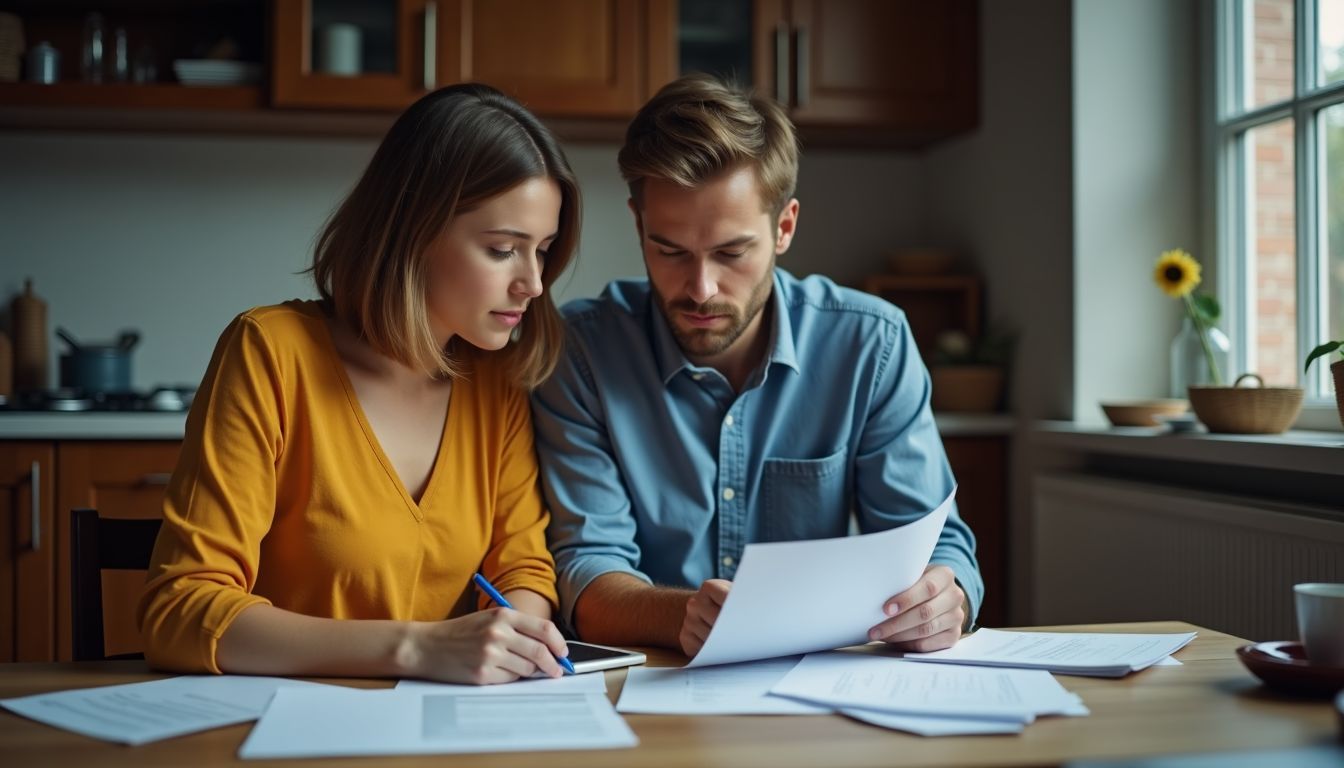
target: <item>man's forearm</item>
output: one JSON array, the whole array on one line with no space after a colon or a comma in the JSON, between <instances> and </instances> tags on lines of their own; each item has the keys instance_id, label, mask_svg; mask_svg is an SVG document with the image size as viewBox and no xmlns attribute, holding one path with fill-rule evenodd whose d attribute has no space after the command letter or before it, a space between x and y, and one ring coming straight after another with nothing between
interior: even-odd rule
<instances>
[{"instance_id":1,"label":"man's forearm","mask_svg":"<svg viewBox=\"0 0 1344 768\"><path fill-rule=\"evenodd\" d=\"M619 645L658 646L681 650L679 635L685 615L687 602L694 592L690 590L652 586L626 573L607 573L597 578L582 591L575 605L574 625L582 640L600 644Z\"/></svg>"}]
</instances>

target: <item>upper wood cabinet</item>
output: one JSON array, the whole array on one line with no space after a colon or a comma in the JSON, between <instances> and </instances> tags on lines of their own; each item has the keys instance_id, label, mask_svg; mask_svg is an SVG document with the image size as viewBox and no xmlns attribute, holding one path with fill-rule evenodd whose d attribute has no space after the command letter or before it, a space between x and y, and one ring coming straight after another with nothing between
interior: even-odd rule
<instances>
[{"instance_id":1,"label":"upper wood cabinet","mask_svg":"<svg viewBox=\"0 0 1344 768\"><path fill-rule=\"evenodd\" d=\"M395 4L357 0L276 0L274 11L273 102L278 106L356 108L403 108L433 87L466 81L486 82L512 95L538 114L568 117L623 117L633 114L645 96L646 1L637 0L401 0ZM332 27L340 27L357 42L357 74L349 74L348 61L323 50L328 41L336 42ZM347 74L332 74L333 65Z\"/></svg>"},{"instance_id":2,"label":"upper wood cabinet","mask_svg":"<svg viewBox=\"0 0 1344 768\"><path fill-rule=\"evenodd\" d=\"M975 0L654 0L655 16L661 11L675 16L676 45L660 59L658 51L651 51L651 72L709 71L748 84L785 106L805 135L825 135L825 130L856 130L884 134L896 144L939 138L974 128L978 119L978 14Z\"/></svg>"}]
</instances>

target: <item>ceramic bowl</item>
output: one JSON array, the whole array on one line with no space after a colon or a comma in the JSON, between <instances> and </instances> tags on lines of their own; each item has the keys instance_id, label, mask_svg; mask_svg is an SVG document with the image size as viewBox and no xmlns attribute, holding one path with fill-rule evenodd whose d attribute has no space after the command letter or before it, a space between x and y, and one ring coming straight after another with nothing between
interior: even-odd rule
<instances>
[{"instance_id":1,"label":"ceramic bowl","mask_svg":"<svg viewBox=\"0 0 1344 768\"><path fill-rule=\"evenodd\" d=\"M1101 408L1113 426L1159 426L1164 422L1157 417L1177 416L1186 413L1189 408L1189 402L1182 399L1151 399L1143 400L1103 402Z\"/></svg>"}]
</instances>

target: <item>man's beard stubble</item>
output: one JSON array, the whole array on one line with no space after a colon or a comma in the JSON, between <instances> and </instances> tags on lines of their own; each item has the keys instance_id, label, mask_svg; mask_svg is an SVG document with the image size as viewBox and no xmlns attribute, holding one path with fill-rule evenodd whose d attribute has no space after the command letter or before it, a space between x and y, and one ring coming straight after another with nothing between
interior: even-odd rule
<instances>
[{"instance_id":1,"label":"man's beard stubble","mask_svg":"<svg viewBox=\"0 0 1344 768\"><path fill-rule=\"evenodd\" d=\"M713 357L725 351L737 341L768 302L773 281L773 268L766 273L764 279L754 287L744 310L740 311L730 303L713 301L699 304L689 300L667 301L651 283L652 290L673 335L682 351L690 357ZM728 318L728 327L723 330L701 329L686 329L680 326L677 319L681 312L703 315L722 315Z\"/></svg>"}]
</instances>

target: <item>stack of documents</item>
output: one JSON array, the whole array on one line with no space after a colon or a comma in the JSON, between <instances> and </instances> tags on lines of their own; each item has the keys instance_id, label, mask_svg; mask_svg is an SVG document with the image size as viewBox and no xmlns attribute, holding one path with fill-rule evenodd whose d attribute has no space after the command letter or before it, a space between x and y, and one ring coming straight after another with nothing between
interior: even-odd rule
<instances>
[{"instance_id":1,"label":"stack of documents","mask_svg":"<svg viewBox=\"0 0 1344 768\"><path fill-rule=\"evenodd\" d=\"M0 705L18 714L49 725L107 741L137 745L257 719L262 715L275 692L282 688L317 690L321 696L334 687L278 677L225 676L188 676L138 683L48 693L0 701Z\"/></svg>"},{"instance_id":2,"label":"stack of documents","mask_svg":"<svg viewBox=\"0 0 1344 768\"><path fill-rule=\"evenodd\" d=\"M1045 670L1060 674L1102 677L1121 677L1157 664L1193 640L1197 633L1161 634L1131 634L1022 632L980 629L951 648L930 653L906 653L903 658L914 661Z\"/></svg>"}]
</instances>

